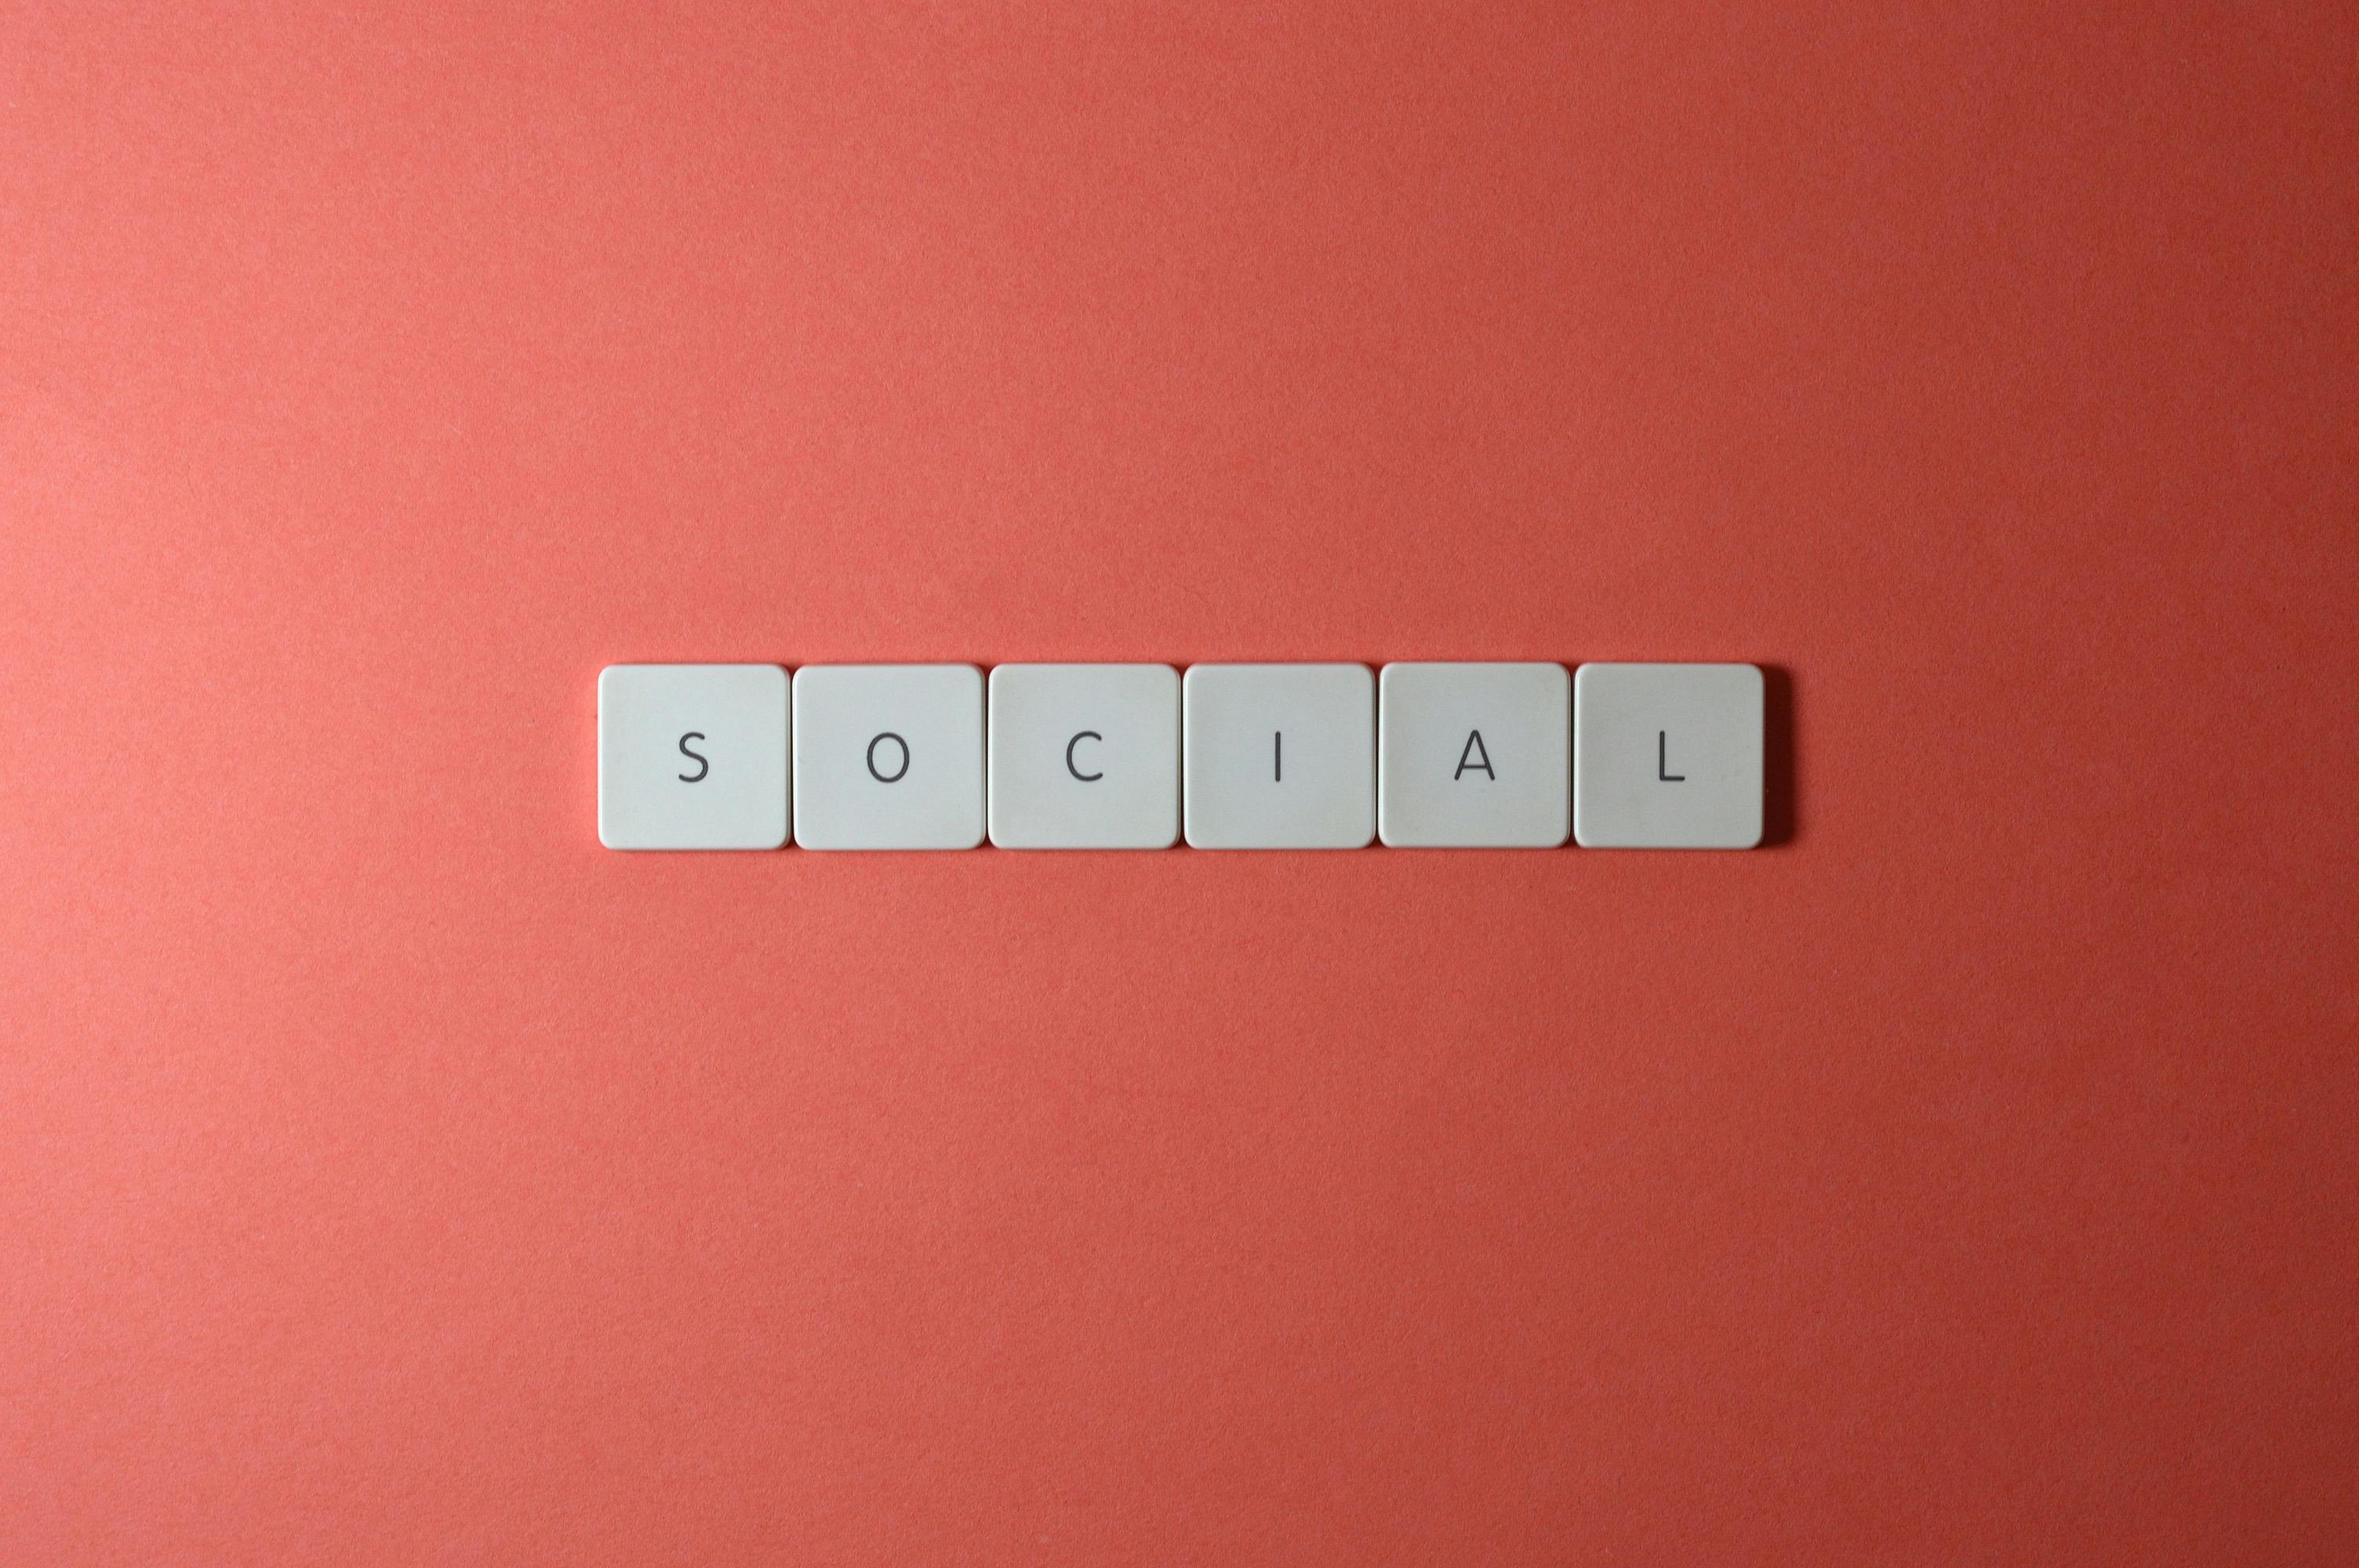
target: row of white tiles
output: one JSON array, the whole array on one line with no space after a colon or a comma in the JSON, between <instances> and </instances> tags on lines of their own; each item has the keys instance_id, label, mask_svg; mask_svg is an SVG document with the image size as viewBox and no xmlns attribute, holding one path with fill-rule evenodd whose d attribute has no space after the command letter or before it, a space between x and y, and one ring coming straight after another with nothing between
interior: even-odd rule
<instances>
[{"instance_id":1,"label":"row of white tiles","mask_svg":"<svg viewBox=\"0 0 2359 1568\"><path fill-rule=\"evenodd\" d=\"M1761 839L1765 686L1752 664L1589 664L1420 663L1360 664L1038 664L974 665L807 665L791 676L778 665L616 665L599 678L599 807L601 841L616 849L1169 849L1182 836L1195 849L1281 849L1556 847L1745 849Z\"/></svg>"}]
</instances>

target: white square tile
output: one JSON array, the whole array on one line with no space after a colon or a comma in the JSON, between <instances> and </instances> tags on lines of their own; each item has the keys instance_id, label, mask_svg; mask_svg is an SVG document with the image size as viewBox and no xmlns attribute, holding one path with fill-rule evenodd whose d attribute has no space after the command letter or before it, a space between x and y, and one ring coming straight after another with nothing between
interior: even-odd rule
<instances>
[{"instance_id":1,"label":"white square tile","mask_svg":"<svg viewBox=\"0 0 2359 1568\"><path fill-rule=\"evenodd\" d=\"M1193 665L1184 675L1184 762L1186 838L1199 849L1346 849L1365 846L1374 836L1375 813L1374 680L1367 666L1356 664Z\"/></svg>"},{"instance_id":2,"label":"white square tile","mask_svg":"<svg viewBox=\"0 0 2359 1568\"><path fill-rule=\"evenodd\" d=\"M1180 821L1180 676L1170 665L1147 664L1011 664L995 666L989 676L988 813L991 841L1009 849L1167 849L1176 841Z\"/></svg>"},{"instance_id":3,"label":"white square tile","mask_svg":"<svg viewBox=\"0 0 2359 1568\"><path fill-rule=\"evenodd\" d=\"M786 672L776 665L616 665L602 670L598 687L599 833L604 846L618 849L776 849L788 835L789 686Z\"/></svg>"},{"instance_id":4,"label":"white square tile","mask_svg":"<svg viewBox=\"0 0 2359 1568\"><path fill-rule=\"evenodd\" d=\"M1398 847L1556 847L1565 842L1571 825L1571 676L1562 665L1551 663L1401 662L1384 665L1379 681L1379 833L1385 845Z\"/></svg>"},{"instance_id":5,"label":"white square tile","mask_svg":"<svg viewBox=\"0 0 2359 1568\"><path fill-rule=\"evenodd\" d=\"M1588 848L1749 849L1762 837L1765 714L1763 674L1750 664L1586 664L1575 676L1575 838Z\"/></svg>"},{"instance_id":6,"label":"white square tile","mask_svg":"<svg viewBox=\"0 0 2359 1568\"><path fill-rule=\"evenodd\" d=\"M796 843L810 849L964 849L980 845L984 830L984 688L982 672L972 665L805 665L795 674L794 784Z\"/></svg>"}]
</instances>

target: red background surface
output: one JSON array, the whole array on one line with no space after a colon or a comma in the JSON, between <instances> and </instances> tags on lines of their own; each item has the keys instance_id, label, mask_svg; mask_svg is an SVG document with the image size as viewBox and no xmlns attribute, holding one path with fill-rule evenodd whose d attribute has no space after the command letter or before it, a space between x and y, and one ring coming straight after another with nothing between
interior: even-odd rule
<instances>
[{"instance_id":1,"label":"red background surface","mask_svg":"<svg viewBox=\"0 0 2359 1568\"><path fill-rule=\"evenodd\" d=\"M1799 20L1769 4L1585 10L850 6L669 17L576 4L435 18L306 8L11 6L0 27L0 1559L12 1563L2331 1562L2357 1554L2358 580L2359 22L2347 7L1919 6ZM612 660L1745 657L1788 672L1786 841L1758 854L616 856L594 842L593 676Z\"/></svg>"}]
</instances>

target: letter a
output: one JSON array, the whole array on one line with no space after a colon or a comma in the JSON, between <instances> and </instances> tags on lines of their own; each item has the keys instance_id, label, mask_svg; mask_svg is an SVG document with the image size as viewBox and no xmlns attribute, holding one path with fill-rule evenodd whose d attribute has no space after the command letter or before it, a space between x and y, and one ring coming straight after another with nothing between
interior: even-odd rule
<instances>
[{"instance_id":1,"label":"letter a","mask_svg":"<svg viewBox=\"0 0 2359 1568\"><path fill-rule=\"evenodd\" d=\"M1453 775L1453 783L1472 767L1482 771L1492 782L1495 782L1495 775L1487 755L1487 751L1478 730L1471 730Z\"/></svg>"}]
</instances>

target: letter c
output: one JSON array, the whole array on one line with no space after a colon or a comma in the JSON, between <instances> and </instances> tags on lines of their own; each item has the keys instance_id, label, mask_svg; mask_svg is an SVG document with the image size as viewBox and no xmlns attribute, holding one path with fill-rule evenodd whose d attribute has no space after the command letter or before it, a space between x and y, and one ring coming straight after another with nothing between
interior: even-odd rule
<instances>
[{"instance_id":1,"label":"letter c","mask_svg":"<svg viewBox=\"0 0 2359 1568\"><path fill-rule=\"evenodd\" d=\"M1074 751L1079 742L1085 739L1103 742L1103 738L1099 732L1084 730L1076 734L1069 741L1065 753L1066 764L1069 772L1078 780L1084 782L1096 782L1103 777L1103 772L1085 773L1081 772L1074 762Z\"/></svg>"},{"instance_id":2,"label":"letter c","mask_svg":"<svg viewBox=\"0 0 2359 1568\"><path fill-rule=\"evenodd\" d=\"M868 771L880 783L890 784L898 781L905 776L909 767L910 756L907 742L899 736L892 732L883 732L875 737L868 745L866 756ZM890 741L901 751L899 768L889 775L878 770L875 759L876 751L881 742Z\"/></svg>"}]
</instances>

